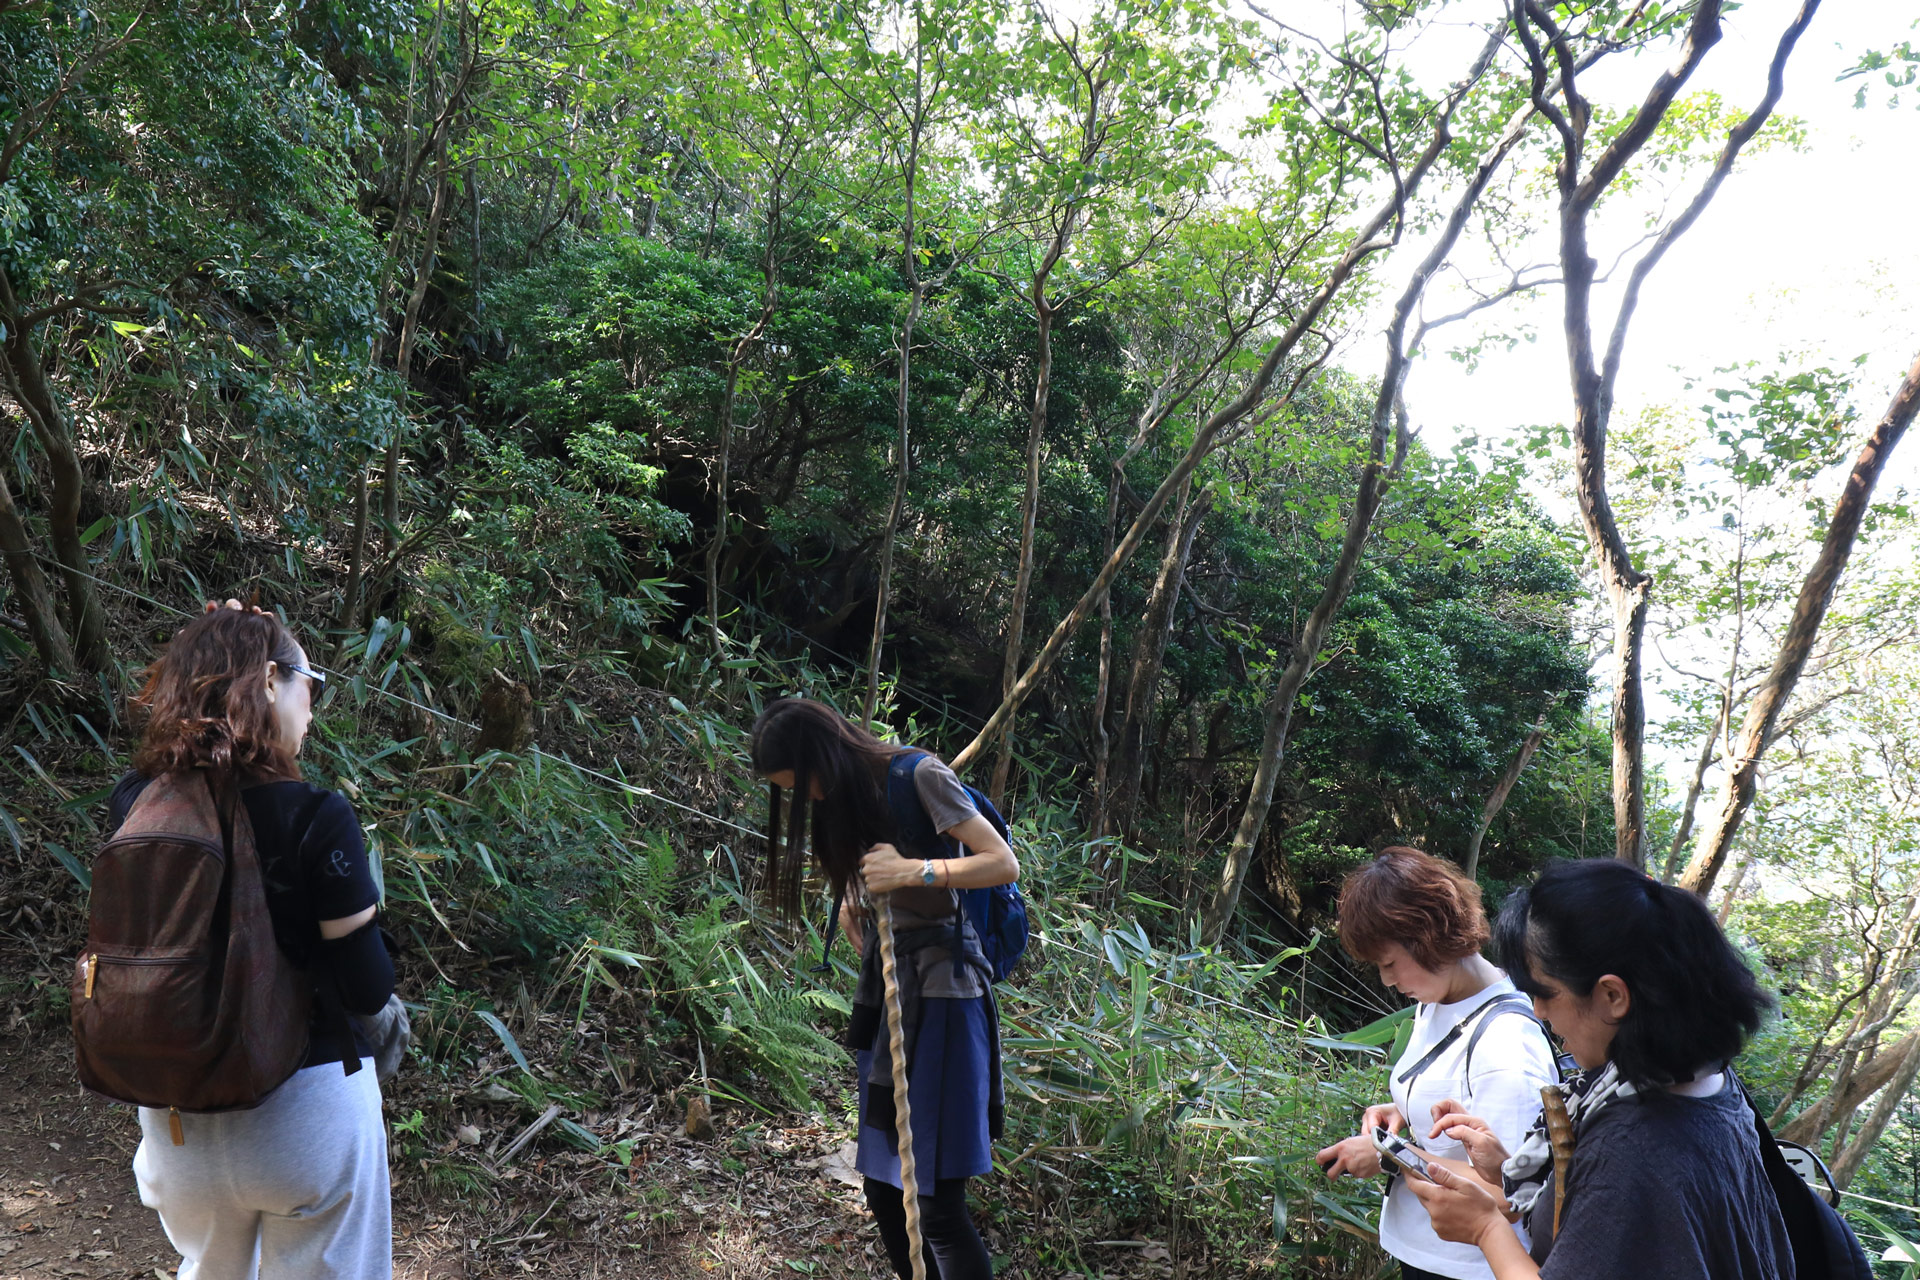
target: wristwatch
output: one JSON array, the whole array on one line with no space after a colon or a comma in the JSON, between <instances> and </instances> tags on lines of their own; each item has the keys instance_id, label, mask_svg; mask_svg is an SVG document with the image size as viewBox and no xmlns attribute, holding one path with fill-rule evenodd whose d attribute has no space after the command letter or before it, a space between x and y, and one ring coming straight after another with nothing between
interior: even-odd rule
<instances>
[{"instance_id":1,"label":"wristwatch","mask_svg":"<svg viewBox=\"0 0 1920 1280\"><path fill-rule=\"evenodd\" d=\"M936 883L936 875L933 860L929 859L923 861L923 868L922 879L923 885L931 887Z\"/></svg>"}]
</instances>

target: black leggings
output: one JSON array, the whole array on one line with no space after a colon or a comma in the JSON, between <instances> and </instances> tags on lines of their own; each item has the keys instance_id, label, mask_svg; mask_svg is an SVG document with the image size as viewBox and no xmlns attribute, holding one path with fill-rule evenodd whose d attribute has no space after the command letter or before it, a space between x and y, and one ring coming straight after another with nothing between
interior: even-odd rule
<instances>
[{"instance_id":1,"label":"black leggings","mask_svg":"<svg viewBox=\"0 0 1920 1280\"><path fill-rule=\"evenodd\" d=\"M929 1280L991 1280L992 1270L989 1255L974 1226L966 1202L966 1178L936 1181L932 1195L919 1195L920 1223ZM902 1190L868 1177L864 1184L865 1199L876 1220L891 1263L902 1280L910 1280L912 1273Z\"/></svg>"}]
</instances>

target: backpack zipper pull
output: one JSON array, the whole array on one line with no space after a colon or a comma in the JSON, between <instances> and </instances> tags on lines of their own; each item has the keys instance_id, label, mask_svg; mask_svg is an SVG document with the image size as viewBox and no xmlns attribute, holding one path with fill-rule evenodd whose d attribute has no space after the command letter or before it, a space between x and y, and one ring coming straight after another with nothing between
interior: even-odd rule
<instances>
[{"instance_id":1,"label":"backpack zipper pull","mask_svg":"<svg viewBox=\"0 0 1920 1280\"><path fill-rule=\"evenodd\" d=\"M176 1146L184 1146L185 1144L182 1122L177 1108L169 1107L169 1127L172 1144Z\"/></svg>"},{"instance_id":2,"label":"backpack zipper pull","mask_svg":"<svg viewBox=\"0 0 1920 1280\"><path fill-rule=\"evenodd\" d=\"M85 963L85 979L84 998L93 999L95 979L97 968L97 954L88 954Z\"/></svg>"}]
</instances>

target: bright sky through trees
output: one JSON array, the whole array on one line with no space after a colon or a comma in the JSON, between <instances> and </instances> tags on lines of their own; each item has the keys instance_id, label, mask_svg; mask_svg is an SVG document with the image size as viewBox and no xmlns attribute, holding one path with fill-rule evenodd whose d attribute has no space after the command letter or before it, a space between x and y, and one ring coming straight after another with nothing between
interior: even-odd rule
<instances>
[{"instance_id":1,"label":"bright sky through trees","mask_svg":"<svg viewBox=\"0 0 1920 1280\"><path fill-rule=\"evenodd\" d=\"M1806 146L1797 150L1779 146L1745 157L1717 201L1650 279L1627 349L1617 413L1624 420L1650 405L1689 400L1684 381L1734 363L1803 350L1817 362L1842 362L1866 353L1877 381L1864 406L1878 412L1920 341L1920 240L1902 232L1920 209L1920 171L1911 162L1920 144L1920 102L1910 90L1889 110L1885 85L1876 76L1835 80L1865 52L1911 37L1920 5L1856 1L1823 9L1790 67L1780 112L1807 124ZM1550 290L1467 322L1448 339L1461 347L1485 335L1532 328L1538 339L1507 351L1491 347L1474 369L1445 358L1438 346L1410 380L1409 397L1428 441L1441 446L1461 427L1483 435L1565 418L1568 401L1557 296ZM1741 110L1760 95L1774 39L1794 7L1786 0L1753 0L1728 17L1725 34L1689 90L1715 90ZM1652 69L1644 60L1605 63L1589 80L1595 100L1622 107ZM1637 236L1649 203L1625 201L1601 218L1600 254ZM1911 484L1920 466L1912 455L1896 456L1886 484ZM1375 358L1364 348L1351 355L1363 369ZM1855 109L1855 93L1867 84L1869 105ZM1543 239L1536 261L1550 261L1551 243Z\"/></svg>"},{"instance_id":2,"label":"bright sky through trees","mask_svg":"<svg viewBox=\"0 0 1920 1280\"><path fill-rule=\"evenodd\" d=\"M1864 53L1913 38L1920 5L1856 2L1823 8L1790 66L1777 115L1805 126L1803 143L1750 148L1715 202L1648 280L1627 344L1614 419L1616 430L1650 409L1669 407L1682 416L1695 415L1709 388L1738 380L1714 371L1749 362L1841 367L1866 356L1857 402L1864 422L1877 418L1920 342L1920 241L1900 231L1920 208L1920 100L1911 89L1895 97L1879 74L1839 79ZM1411 413L1429 447L1445 450L1466 434L1504 443L1525 427L1568 422L1571 409L1558 289L1505 303L1437 334L1407 383ZM1718 93L1730 111L1745 111L1761 96L1776 37L1797 5L1790 0L1753 0L1728 16L1724 36L1689 86L1688 94ZM1603 266L1679 206L1698 186L1698 171L1660 176L1596 213L1594 249ZM1456 28L1428 32L1412 52L1415 66L1438 82L1460 65L1492 7L1462 4ZM1622 111L1636 103L1654 69L1653 55L1604 62L1585 79L1595 104ZM1388 292L1335 358L1362 377L1373 373ZM1896 453L1879 491L1883 502L1920 487L1920 453ZM1507 274L1481 243L1465 242L1456 260L1497 287ZM1675 660L1721 660L1692 637L1655 628L1656 641ZM1446 314L1473 300L1457 276L1436 283L1427 313ZM1658 662L1649 672L1650 728L1676 712ZM1552 227L1543 223L1528 250L1508 259L1512 267L1556 262ZM1693 749L1673 750L1653 737L1648 748L1673 780L1687 774ZM1342 6L1286 7L1289 22L1314 11L1316 30L1339 30ZM1541 493L1550 510L1574 520L1570 491ZM1383 277L1393 289L1416 255L1402 250ZM1610 317L1618 289L1600 286L1595 304ZM1466 363L1448 354L1479 346L1478 359ZM1551 179L1542 174L1539 197L1550 202ZM1655 531L1628 529L1630 544Z\"/></svg>"}]
</instances>

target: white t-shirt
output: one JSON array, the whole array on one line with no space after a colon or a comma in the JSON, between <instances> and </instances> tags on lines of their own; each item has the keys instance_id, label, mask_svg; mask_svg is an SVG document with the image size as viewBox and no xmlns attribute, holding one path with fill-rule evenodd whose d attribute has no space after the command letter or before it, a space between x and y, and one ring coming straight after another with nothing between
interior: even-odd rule
<instances>
[{"instance_id":1,"label":"white t-shirt","mask_svg":"<svg viewBox=\"0 0 1920 1280\"><path fill-rule=\"evenodd\" d=\"M1490 1001L1517 991L1504 975L1479 992L1456 1003L1419 1005L1405 1053L1390 1071L1390 1094L1408 1123L1414 1143L1435 1155L1465 1161L1469 1154L1461 1143L1444 1136L1428 1140L1434 1104L1450 1099L1485 1121L1509 1151L1515 1150L1540 1110L1540 1088L1557 1080L1550 1046L1537 1023L1517 1013L1491 1011L1476 1020L1407 1085L1400 1077L1421 1060L1461 1022ZM1380 1242L1386 1251L1401 1262L1455 1280L1484 1280L1493 1274L1477 1246L1440 1241L1420 1200L1400 1185L1404 1175L1395 1178L1381 1215ZM1483 1022L1486 1026L1472 1052L1471 1080L1464 1078L1468 1044ZM1528 1242L1524 1229L1515 1227L1524 1247Z\"/></svg>"}]
</instances>

